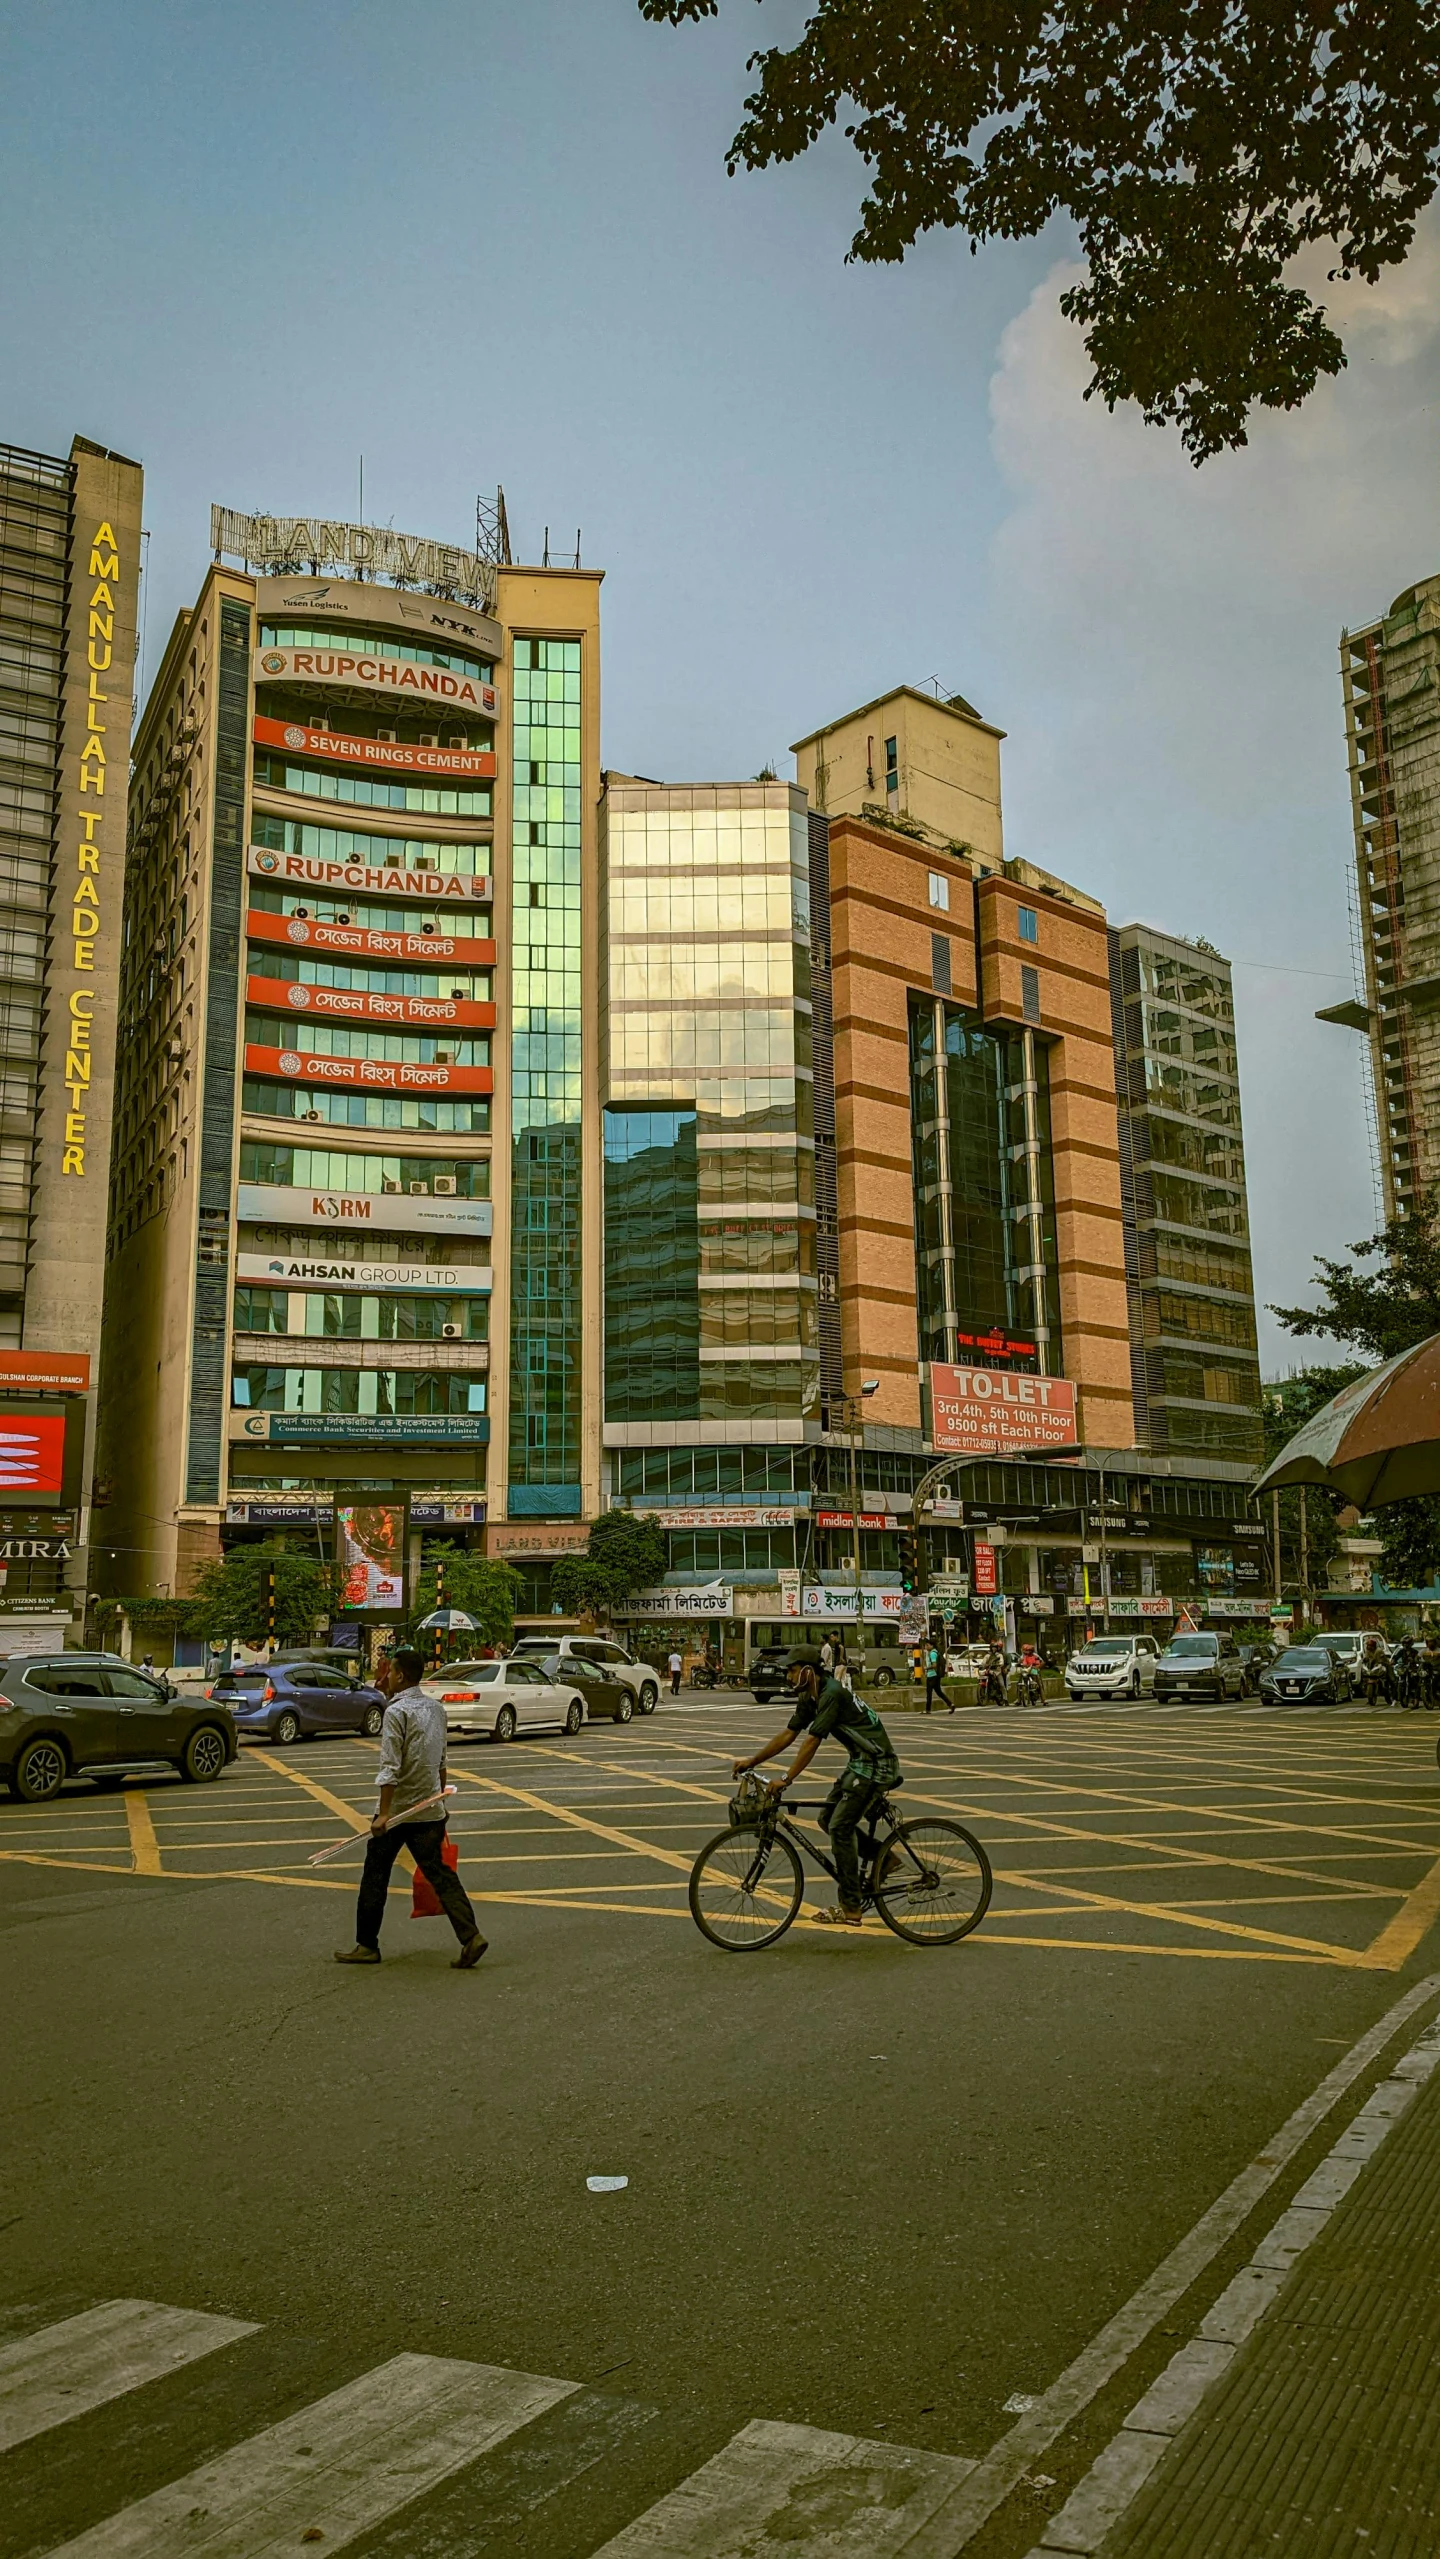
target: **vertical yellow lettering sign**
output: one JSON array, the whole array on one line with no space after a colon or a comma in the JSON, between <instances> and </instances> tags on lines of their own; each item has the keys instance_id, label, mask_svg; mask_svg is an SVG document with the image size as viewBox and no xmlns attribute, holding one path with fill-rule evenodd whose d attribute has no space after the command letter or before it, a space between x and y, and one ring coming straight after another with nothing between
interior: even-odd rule
<instances>
[{"instance_id":1,"label":"vertical yellow lettering sign","mask_svg":"<svg viewBox=\"0 0 1440 2559\"><path fill-rule=\"evenodd\" d=\"M111 668L115 586L121 565L113 527L105 520L96 529L89 549L88 574L94 584L87 602L87 667L86 733L79 760L79 791L104 801L108 766L104 742L108 725L102 715L110 699L97 680ZM86 1176L86 1116L90 1087L93 990L76 988L70 992L65 1078L69 1107L65 1116L61 1174ZM76 846L70 924L75 973L94 973L95 949L104 916L100 889L103 807L80 812L83 840Z\"/></svg>"}]
</instances>

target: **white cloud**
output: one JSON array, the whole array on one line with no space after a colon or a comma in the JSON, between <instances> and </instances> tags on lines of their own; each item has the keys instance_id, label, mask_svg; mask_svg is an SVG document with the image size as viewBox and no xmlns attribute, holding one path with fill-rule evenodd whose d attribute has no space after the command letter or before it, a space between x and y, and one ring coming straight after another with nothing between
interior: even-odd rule
<instances>
[{"instance_id":1,"label":"white cloud","mask_svg":"<svg viewBox=\"0 0 1440 2559\"><path fill-rule=\"evenodd\" d=\"M1314 1253L1338 1251L1375 1223L1359 1039L1313 1021L1314 1008L1348 993L1350 820L1336 651L1340 627L1373 619L1405 585L1440 568L1440 468L1434 427L1440 388L1440 222L1429 219L1409 263L1374 290L1314 281L1345 337L1350 367L1295 413L1260 416L1247 449L1193 469L1173 436L1082 397L1089 368L1080 334L1056 308L1074 267L1057 267L1003 334L991 387L993 450L1015 499L991 546L990 591L1001 701L1025 699L1028 718L1006 747L1009 844L1104 896L1112 914L1210 938L1235 961L1258 1289L1262 1299L1305 1297ZM1272 1332L1268 1356L1283 1367L1304 1350Z\"/></svg>"}]
</instances>

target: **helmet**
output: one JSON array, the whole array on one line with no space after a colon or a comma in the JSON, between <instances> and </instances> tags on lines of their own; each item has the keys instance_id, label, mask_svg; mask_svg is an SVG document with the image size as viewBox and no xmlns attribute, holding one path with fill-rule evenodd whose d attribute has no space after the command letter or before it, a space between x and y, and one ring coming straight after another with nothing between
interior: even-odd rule
<instances>
[{"instance_id":1,"label":"helmet","mask_svg":"<svg viewBox=\"0 0 1440 2559\"><path fill-rule=\"evenodd\" d=\"M796 1669L807 1669L819 1671L823 1668L819 1649L808 1646L796 1646L787 1653L785 1665L787 1673Z\"/></svg>"}]
</instances>

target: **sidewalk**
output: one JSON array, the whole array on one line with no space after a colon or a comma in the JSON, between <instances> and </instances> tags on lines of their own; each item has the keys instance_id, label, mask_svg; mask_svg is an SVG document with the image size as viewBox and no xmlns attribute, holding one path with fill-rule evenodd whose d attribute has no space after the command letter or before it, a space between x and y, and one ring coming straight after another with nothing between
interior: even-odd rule
<instances>
[{"instance_id":1,"label":"sidewalk","mask_svg":"<svg viewBox=\"0 0 1440 2559\"><path fill-rule=\"evenodd\" d=\"M1198 2336L1175 2357L1047 2529L1031 2559L1271 2559L1435 2559L1440 2549L1440 2031L1433 2024L1393 2069L1202 2324Z\"/></svg>"}]
</instances>

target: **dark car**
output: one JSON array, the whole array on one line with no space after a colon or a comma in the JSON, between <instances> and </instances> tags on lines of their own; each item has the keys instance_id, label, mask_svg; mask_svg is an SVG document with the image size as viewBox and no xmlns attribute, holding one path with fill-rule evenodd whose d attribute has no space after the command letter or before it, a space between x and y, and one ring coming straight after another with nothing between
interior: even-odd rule
<instances>
[{"instance_id":1,"label":"dark car","mask_svg":"<svg viewBox=\"0 0 1440 2559\"><path fill-rule=\"evenodd\" d=\"M635 1698L629 1683L621 1679L615 1667L601 1660L593 1659L577 1647L563 1654L556 1653L545 1658L541 1665L548 1681L578 1690L583 1698L587 1720L610 1720L616 1723L629 1723L635 1712Z\"/></svg>"},{"instance_id":2,"label":"dark car","mask_svg":"<svg viewBox=\"0 0 1440 2559\"><path fill-rule=\"evenodd\" d=\"M55 1797L69 1776L85 1776L102 1789L121 1786L127 1771L167 1766L191 1783L212 1782L237 1755L235 1726L226 1703L182 1698L161 1674L147 1675L115 1655L73 1651L8 1659L0 1670L0 1776L14 1798L34 1803Z\"/></svg>"},{"instance_id":3,"label":"dark car","mask_svg":"<svg viewBox=\"0 0 1440 2559\"><path fill-rule=\"evenodd\" d=\"M788 1693L786 1670L793 1644L788 1641L777 1645L770 1645L756 1651L752 1657L748 1685L758 1702L765 1703ZM803 1640L801 1629L797 1627L794 1643Z\"/></svg>"},{"instance_id":4,"label":"dark car","mask_svg":"<svg viewBox=\"0 0 1440 2559\"><path fill-rule=\"evenodd\" d=\"M379 1735L386 1701L382 1693L336 1662L298 1656L217 1675L207 1694L230 1709L239 1735L265 1737L282 1745L326 1733Z\"/></svg>"},{"instance_id":5,"label":"dark car","mask_svg":"<svg viewBox=\"0 0 1440 2559\"><path fill-rule=\"evenodd\" d=\"M1261 1674L1261 1695L1293 1702L1340 1704L1349 1701L1354 1694L1347 1664L1332 1652L1319 1645L1289 1648Z\"/></svg>"},{"instance_id":6,"label":"dark car","mask_svg":"<svg viewBox=\"0 0 1440 2559\"><path fill-rule=\"evenodd\" d=\"M1245 1696L1249 1683L1247 1668L1229 1636L1188 1632L1175 1634L1156 1665L1154 1691L1157 1700L1180 1697L1201 1697L1216 1701Z\"/></svg>"}]
</instances>

